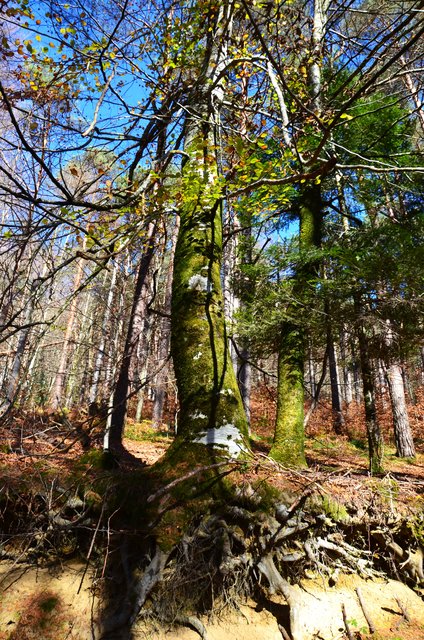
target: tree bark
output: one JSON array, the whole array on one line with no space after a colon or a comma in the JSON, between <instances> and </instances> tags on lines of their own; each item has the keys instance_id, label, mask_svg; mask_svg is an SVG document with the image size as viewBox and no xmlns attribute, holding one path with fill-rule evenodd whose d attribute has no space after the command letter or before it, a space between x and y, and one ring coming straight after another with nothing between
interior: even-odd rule
<instances>
[{"instance_id":1,"label":"tree bark","mask_svg":"<svg viewBox=\"0 0 424 640\"><path fill-rule=\"evenodd\" d=\"M373 370L369 356L369 350L368 339L362 318L363 312L360 301L356 298L355 303L355 307L358 325L357 326L357 331L364 399L365 415L368 442L369 456L369 470L372 475L383 473L383 441L380 427L377 416L375 397L375 379Z\"/></svg>"},{"instance_id":2,"label":"tree bark","mask_svg":"<svg viewBox=\"0 0 424 640\"><path fill-rule=\"evenodd\" d=\"M304 368L306 341L305 331L301 324L289 319L283 323L280 336L278 355L277 412L273 445L269 455L283 464L297 466L306 466L304 447ZM323 205L320 185L309 185L300 189L299 228L300 250L307 250L319 246L321 242L323 213ZM288 315L294 319L304 311L301 306L301 300L309 279L318 273L316 262L309 262L298 270L292 296L297 299L288 310Z\"/></svg>"},{"instance_id":3,"label":"tree bark","mask_svg":"<svg viewBox=\"0 0 424 640\"><path fill-rule=\"evenodd\" d=\"M224 2L219 5L214 25L210 27L205 52L203 84L197 89L195 102L191 105L196 111L196 115L190 115L186 121L185 149L188 159L183 168L183 201L180 208L180 228L175 252L173 281L171 351L175 369L180 407L179 425L173 451L187 450L187 445L198 447L200 456L208 458L235 458L248 450L248 426L230 355L224 313L224 302L221 281L221 271L223 244L221 193L216 152L216 132L223 89L219 75L229 60L227 48L231 26L233 2Z\"/></svg>"},{"instance_id":4,"label":"tree bark","mask_svg":"<svg viewBox=\"0 0 424 640\"><path fill-rule=\"evenodd\" d=\"M107 300L101 328L101 335L94 366L93 376L90 389L89 400L90 404L98 400L98 393L101 376L102 367L106 353L106 342L108 334L110 317L111 317L113 301L114 297L118 270L118 262L114 261L113 263Z\"/></svg>"},{"instance_id":5,"label":"tree bark","mask_svg":"<svg viewBox=\"0 0 424 640\"><path fill-rule=\"evenodd\" d=\"M77 292L81 284L84 271L84 258L79 258L77 262L76 271L73 284L73 296L69 311L63 345L56 375L53 381L50 397L51 407L56 410L62 407L63 397L65 390L67 371L67 367L74 329L75 319L78 307L78 297Z\"/></svg>"},{"instance_id":6,"label":"tree bark","mask_svg":"<svg viewBox=\"0 0 424 640\"><path fill-rule=\"evenodd\" d=\"M332 404L333 420L333 427L336 434L341 435L343 431L343 427L345 423L342 409L342 405L340 392L338 368L333 333L331 323L330 303L327 299L324 304L324 308L326 320L327 334L327 350L329 366L330 382Z\"/></svg>"},{"instance_id":7,"label":"tree bark","mask_svg":"<svg viewBox=\"0 0 424 640\"><path fill-rule=\"evenodd\" d=\"M23 358L29 335L31 328L31 323L34 311L36 300L36 294L37 280L32 283L31 289L24 318L22 331L20 331L11 369L8 378L5 390L5 396L0 406L0 419L10 410L14 403L19 390L19 384Z\"/></svg>"},{"instance_id":8,"label":"tree bark","mask_svg":"<svg viewBox=\"0 0 424 640\"><path fill-rule=\"evenodd\" d=\"M347 332L345 327L343 327L341 332L340 343L340 351L342 363L343 381L343 395L345 403L349 406L353 400L353 377L350 363L348 357L348 339Z\"/></svg>"},{"instance_id":9,"label":"tree bark","mask_svg":"<svg viewBox=\"0 0 424 640\"><path fill-rule=\"evenodd\" d=\"M145 250L139 264L137 277L132 306L124 349L117 381L113 397L112 417L107 446L113 452L119 453L122 448L122 440L127 410L128 397L130 386L130 372L134 364L133 360L136 353L139 339L140 339L147 307L146 292L146 286L147 276L154 251L154 242L156 230L156 224L150 223L148 227Z\"/></svg>"},{"instance_id":10,"label":"tree bark","mask_svg":"<svg viewBox=\"0 0 424 640\"><path fill-rule=\"evenodd\" d=\"M330 382L332 403L333 419L333 425L335 433L339 435L343 434L343 428L345 421L343 413L340 393L339 380L337 361L334 341L331 330L327 334L327 344L329 363Z\"/></svg>"},{"instance_id":11,"label":"tree bark","mask_svg":"<svg viewBox=\"0 0 424 640\"><path fill-rule=\"evenodd\" d=\"M410 458L415 456L415 449L407 409L402 371L402 367L396 363L392 363L387 370L387 378L389 389L393 418L394 431L396 447L396 456L404 458Z\"/></svg>"},{"instance_id":12,"label":"tree bark","mask_svg":"<svg viewBox=\"0 0 424 640\"><path fill-rule=\"evenodd\" d=\"M155 386L155 394L152 412L152 425L154 429L159 429L162 423L166 394L166 383L168 372L167 360L169 355L170 348L171 326L171 320L167 317L161 318L161 332L158 353L158 363L161 368L156 377ZM175 221L174 228L172 234L170 253L170 259L165 290L164 309L165 313L170 313L171 309L173 270L173 264L180 223L178 216Z\"/></svg>"},{"instance_id":13,"label":"tree bark","mask_svg":"<svg viewBox=\"0 0 424 640\"><path fill-rule=\"evenodd\" d=\"M390 320L386 320L387 329L385 338L388 352L388 364L386 368L386 375L389 391L392 413L397 457L415 457L415 450L412 433L409 421L402 368L392 352L395 339L394 335L393 326Z\"/></svg>"}]
</instances>

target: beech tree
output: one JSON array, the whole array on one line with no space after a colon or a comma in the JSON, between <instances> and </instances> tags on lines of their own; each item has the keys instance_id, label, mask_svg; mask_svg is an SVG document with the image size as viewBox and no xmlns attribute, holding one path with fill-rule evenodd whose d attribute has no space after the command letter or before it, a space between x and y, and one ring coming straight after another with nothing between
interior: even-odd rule
<instances>
[{"instance_id":1,"label":"beech tree","mask_svg":"<svg viewBox=\"0 0 424 640\"><path fill-rule=\"evenodd\" d=\"M182 169L182 202L180 208L180 228L175 252L172 303L172 324L171 347L179 394L180 414L175 447L189 444L211 450L213 456L237 457L247 450L247 421L231 361L224 316L224 304L221 281L222 241L222 189L217 154L217 130L224 92L222 73L229 61L228 47L234 16L234 2L229 1L215 5L205 4L205 11L200 11L198 17L204 49L198 62L199 74L196 90L189 94L188 113L184 130L184 149L187 159Z\"/></svg>"}]
</instances>

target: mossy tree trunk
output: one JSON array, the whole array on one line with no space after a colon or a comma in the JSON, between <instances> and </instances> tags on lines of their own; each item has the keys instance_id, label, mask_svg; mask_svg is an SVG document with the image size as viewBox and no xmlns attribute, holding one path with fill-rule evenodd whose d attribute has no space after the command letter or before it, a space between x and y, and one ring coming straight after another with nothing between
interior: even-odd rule
<instances>
[{"instance_id":1,"label":"mossy tree trunk","mask_svg":"<svg viewBox=\"0 0 424 640\"><path fill-rule=\"evenodd\" d=\"M306 466L304 450L304 366L307 340L301 318L306 314L303 301L306 291L317 272L317 265L315 259L309 260L306 252L320 246L322 233L323 207L320 185L312 184L301 188L299 214L299 243L302 256L302 265L295 276L296 280L293 289L293 296L295 300L287 311L289 319L282 324L279 343L278 359L277 412L274 439L270 454L275 460L290 466Z\"/></svg>"},{"instance_id":2,"label":"mossy tree trunk","mask_svg":"<svg viewBox=\"0 0 424 640\"><path fill-rule=\"evenodd\" d=\"M224 93L219 76L227 61L227 41L231 24L232 2L221 4L213 25L209 29L202 76L202 88L196 92L190 111L197 115L190 115L186 123L185 148L187 159L183 168L183 186L180 210L180 228L175 252L171 322L171 350L177 383L180 408L176 440L172 451L179 449L184 453L188 445L198 446L210 457L237 457L248 448L248 426L229 352L224 313L224 302L221 281L221 265L223 244L221 183L216 155L216 129L219 124L219 108Z\"/></svg>"}]
</instances>

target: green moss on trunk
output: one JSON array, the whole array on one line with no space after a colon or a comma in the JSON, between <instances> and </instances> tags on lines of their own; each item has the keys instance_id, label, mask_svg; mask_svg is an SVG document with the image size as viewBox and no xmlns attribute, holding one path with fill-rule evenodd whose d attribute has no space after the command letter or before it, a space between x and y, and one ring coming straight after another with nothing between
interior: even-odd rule
<instances>
[{"instance_id":1,"label":"green moss on trunk","mask_svg":"<svg viewBox=\"0 0 424 640\"><path fill-rule=\"evenodd\" d=\"M288 466L307 466L304 451L304 384L305 330L301 319L306 310L303 304L307 287L317 272L317 261L308 259L306 252L319 246L321 242L323 213L320 185L309 185L301 189L299 207L299 243L300 251L305 253L303 264L296 273L293 294L294 301L288 310L288 315L294 318L300 318L298 323L294 320L287 321L282 324L279 346L278 360L277 413L274 440L269 456Z\"/></svg>"},{"instance_id":2,"label":"green moss on trunk","mask_svg":"<svg viewBox=\"0 0 424 640\"><path fill-rule=\"evenodd\" d=\"M240 394L229 354L224 315L224 305L221 285L222 231L220 187L215 156L211 148L210 135L197 125L191 125L197 128L197 135L192 135L189 150L190 159L184 168L183 181L184 188L183 201L180 212L181 221L174 262L171 348L177 381L180 409L178 424L177 440L206 445L213 458L217 456L236 457L248 448L247 441L248 428Z\"/></svg>"},{"instance_id":3,"label":"green moss on trunk","mask_svg":"<svg viewBox=\"0 0 424 640\"><path fill-rule=\"evenodd\" d=\"M277 411L277 415L273 445L269 455L283 464L294 466L306 466L304 451L304 405L303 366L304 354L302 337L297 328L288 322L281 335L278 364Z\"/></svg>"}]
</instances>

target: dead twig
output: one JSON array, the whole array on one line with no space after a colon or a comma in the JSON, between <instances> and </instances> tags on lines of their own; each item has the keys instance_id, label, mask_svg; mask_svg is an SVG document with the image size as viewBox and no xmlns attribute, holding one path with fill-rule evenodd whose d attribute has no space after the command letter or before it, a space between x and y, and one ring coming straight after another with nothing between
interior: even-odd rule
<instances>
[{"instance_id":1,"label":"dead twig","mask_svg":"<svg viewBox=\"0 0 424 640\"><path fill-rule=\"evenodd\" d=\"M370 633L373 634L375 631L375 627L368 611L364 602L361 591L359 587L358 588L357 586L356 591L360 605L367 623L369 628Z\"/></svg>"},{"instance_id":2,"label":"dead twig","mask_svg":"<svg viewBox=\"0 0 424 640\"><path fill-rule=\"evenodd\" d=\"M408 622L412 621L411 620L410 616L405 606L397 596L395 599L398 606L401 612L404 619Z\"/></svg>"},{"instance_id":3,"label":"dead twig","mask_svg":"<svg viewBox=\"0 0 424 640\"><path fill-rule=\"evenodd\" d=\"M347 635L349 640L354 640L354 638L347 619L345 606L344 603L341 604L343 620Z\"/></svg>"}]
</instances>

